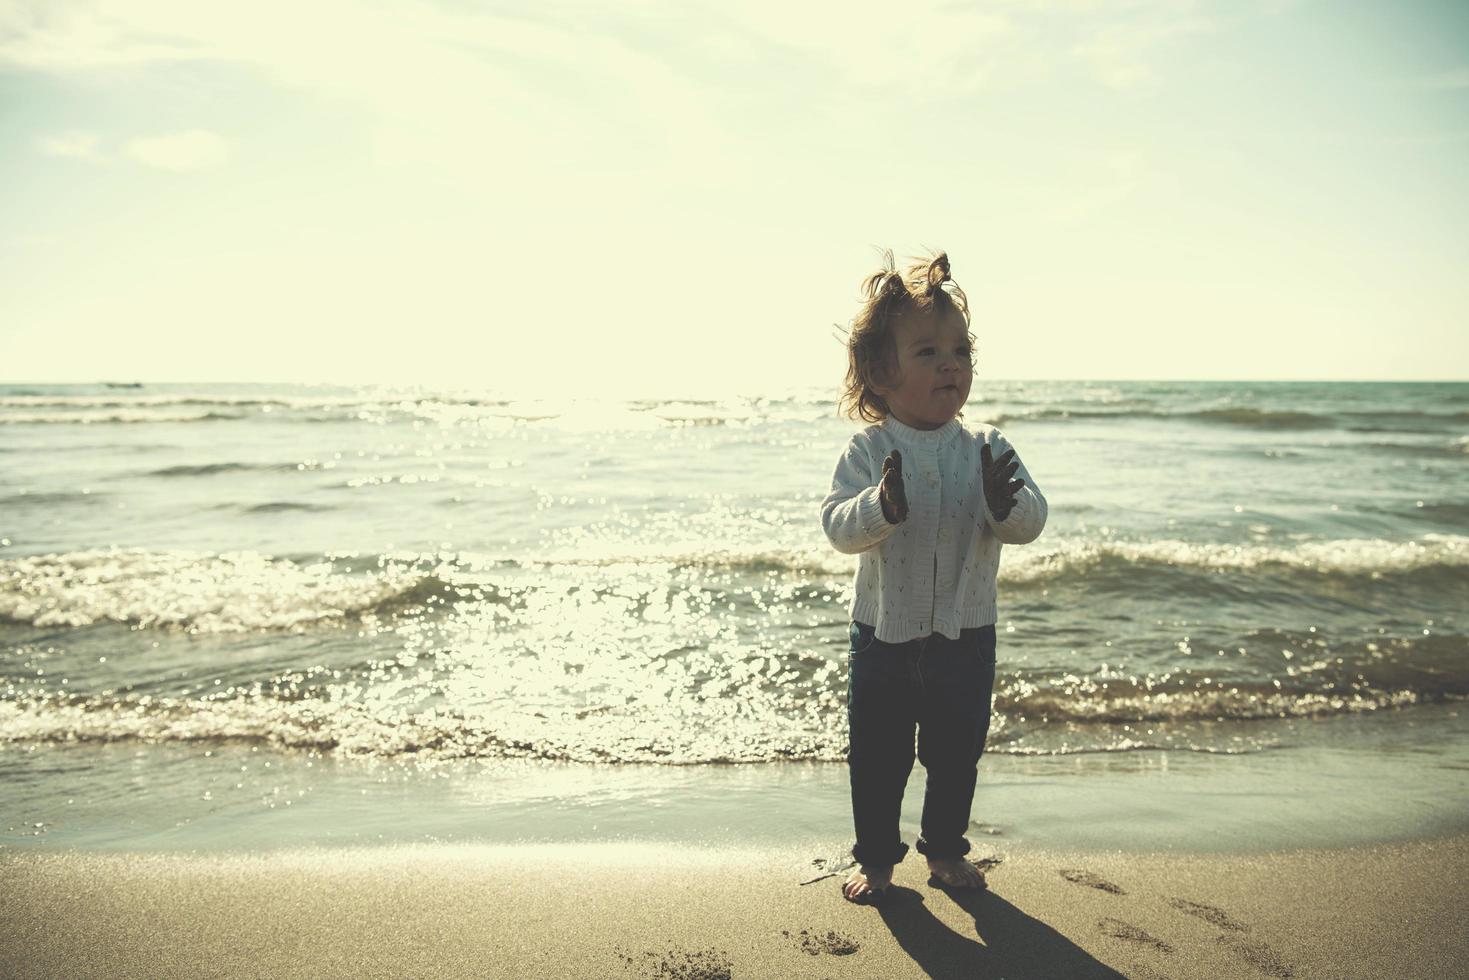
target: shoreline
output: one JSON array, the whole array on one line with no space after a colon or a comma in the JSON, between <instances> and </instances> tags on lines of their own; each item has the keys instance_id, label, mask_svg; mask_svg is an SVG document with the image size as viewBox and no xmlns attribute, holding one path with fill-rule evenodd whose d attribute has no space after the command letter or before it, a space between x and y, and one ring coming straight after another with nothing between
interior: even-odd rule
<instances>
[{"instance_id":1,"label":"shoreline","mask_svg":"<svg viewBox=\"0 0 1469 980\"><path fill-rule=\"evenodd\" d=\"M1248 855L1147 853L1014 847L989 873L989 891L967 895L930 887L921 858L898 865L894 900L879 910L843 902L837 877L800 884L822 873L804 853L788 849L724 849L610 844L317 849L211 856L34 852L0 854L0 973L15 977L256 975L315 976L673 977L690 980L742 977L1352 977L1452 976L1469 969L1469 942L1458 913L1469 862L1469 834L1351 848L1301 848Z\"/></svg>"},{"instance_id":2,"label":"shoreline","mask_svg":"<svg viewBox=\"0 0 1469 980\"><path fill-rule=\"evenodd\" d=\"M844 763L789 762L723 766L600 765L529 759L469 760L426 766L335 758L236 744L161 745L127 743L0 747L0 854L73 849L86 852L245 853L306 847L638 843L679 847L783 848L795 841L811 842L812 855L832 855L851 844L848 771ZM1290 848L1306 841L1325 847L1369 846L1469 832L1469 715L1449 704L1325 727L1314 743L1235 755L1165 751L1039 756L988 754L981 761L969 835L977 850L1040 846L1079 851L1110 850L1246 854ZM910 842L917 837L926 773L916 764L905 793L899 829Z\"/></svg>"}]
</instances>

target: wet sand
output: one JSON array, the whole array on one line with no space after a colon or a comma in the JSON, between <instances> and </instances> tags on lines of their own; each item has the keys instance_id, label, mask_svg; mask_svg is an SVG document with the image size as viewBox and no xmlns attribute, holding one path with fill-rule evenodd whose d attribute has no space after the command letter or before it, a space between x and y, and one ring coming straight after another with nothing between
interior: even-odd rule
<instances>
[{"instance_id":1,"label":"wet sand","mask_svg":"<svg viewBox=\"0 0 1469 980\"><path fill-rule=\"evenodd\" d=\"M981 850L974 857L997 857L986 893L960 894L933 887L917 854L898 867L894 899L882 909L854 906L839 897L840 875L826 878L808 854L609 844L562 846L420 846L368 849L319 849L222 855L56 852L0 853L0 974L9 977L357 976L658 978L664 980L734 978L1443 977L1469 974L1469 936L1462 924L1469 835L1339 849L1220 854Z\"/></svg>"}]
</instances>

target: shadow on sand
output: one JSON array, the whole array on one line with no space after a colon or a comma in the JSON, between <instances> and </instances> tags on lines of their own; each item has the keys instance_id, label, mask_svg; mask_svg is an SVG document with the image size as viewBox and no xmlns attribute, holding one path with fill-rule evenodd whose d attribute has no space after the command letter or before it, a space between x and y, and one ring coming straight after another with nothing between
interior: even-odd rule
<instances>
[{"instance_id":1,"label":"shadow on sand","mask_svg":"<svg viewBox=\"0 0 1469 980\"><path fill-rule=\"evenodd\" d=\"M924 895L910 888L894 886L888 900L877 910L901 947L927 975L938 980L1021 980L1025 978L1066 978L1070 980L1112 979L1125 980L1125 975L1099 961L1051 927L989 891L938 889L931 893L952 901L972 917L977 940L957 933L927 909Z\"/></svg>"}]
</instances>

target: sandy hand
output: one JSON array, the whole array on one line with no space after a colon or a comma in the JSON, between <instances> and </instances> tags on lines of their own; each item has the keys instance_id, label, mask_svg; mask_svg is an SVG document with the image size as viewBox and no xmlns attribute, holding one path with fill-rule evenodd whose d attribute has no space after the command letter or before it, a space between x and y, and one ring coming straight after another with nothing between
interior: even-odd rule
<instances>
[{"instance_id":1,"label":"sandy hand","mask_svg":"<svg viewBox=\"0 0 1469 980\"><path fill-rule=\"evenodd\" d=\"M1007 450L998 460L993 459L991 448L987 443L981 446L981 459L983 471L983 484L986 503L995 520L1004 522L1014 505L1014 496L1025 484L1023 479L1010 480L1019 465L1014 449Z\"/></svg>"},{"instance_id":2,"label":"sandy hand","mask_svg":"<svg viewBox=\"0 0 1469 980\"><path fill-rule=\"evenodd\" d=\"M902 477L902 461L900 452L895 449L884 459L882 477L879 486L879 495L884 516L890 524L897 524L905 521L908 511L908 505Z\"/></svg>"}]
</instances>

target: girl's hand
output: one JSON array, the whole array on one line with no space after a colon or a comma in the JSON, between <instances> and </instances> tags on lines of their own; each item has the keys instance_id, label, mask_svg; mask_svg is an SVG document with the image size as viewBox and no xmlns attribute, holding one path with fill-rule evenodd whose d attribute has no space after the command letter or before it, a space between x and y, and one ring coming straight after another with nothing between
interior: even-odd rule
<instances>
[{"instance_id":1,"label":"girl's hand","mask_svg":"<svg viewBox=\"0 0 1469 980\"><path fill-rule=\"evenodd\" d=\"M986 503L995 520L1003 522L1013 507L1015 493L1025 485L1024 479L1010 480L1019 465L1014 449L1007 450L998 460L992 459L991 447L986 443L981 446L981 457L983 472L983 484Z\"/></svg>"},{"instance_id":2,"label":"girl's hand","mask_svg":"<svg viewBox=\"0 0 1469 980\"><path fill-rule=\"evenodd\" d=\"M898 524L905 520L908 512L908 506L902 476L902 462L900 452L895 449L884 459L882 477L879 486L880 500L884 516L890 524Z\"/></svg>"}]
</instances>

